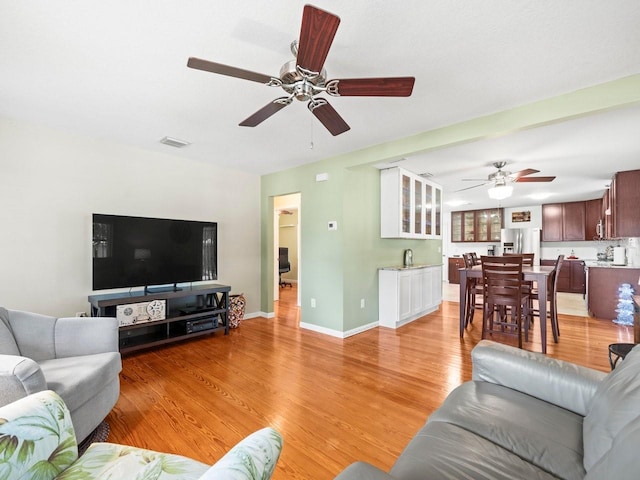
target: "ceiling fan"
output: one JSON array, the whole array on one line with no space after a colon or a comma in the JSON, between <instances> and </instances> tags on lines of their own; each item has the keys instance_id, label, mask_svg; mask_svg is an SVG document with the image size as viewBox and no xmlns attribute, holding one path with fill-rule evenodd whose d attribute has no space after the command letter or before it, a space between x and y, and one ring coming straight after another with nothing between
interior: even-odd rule
<instances>
[{"instance_id":1,"label":"ceiling fan","mask_svg":"<svg viewBox=\"0 0 640 480\"><path fill-rule=\"evenodd\" d=\"M327 80L327 72L323 67L340 22L339 17L310 5L305 5L303 15L299 40L291 43L291 51L295 58L281 66L279 78L193 57L188 58L187 67L257 82L273 87L280 87L286 92L286 96L277 98L241 122L240 126L255 127L291 103L296 99L300 101L308 101L307 107L329 131L334 136L348 131L350 127L330 104L327 100L317 96L323 93L333 96L390 96L407 97L412 94L415 77L397 77L338 79Z\"/></svg>"},{"instance_id":2,"label":"ceiling fan","mask_svg":"<svg viewBox=\"0 0 640 480\"><path fill-rule=\"evenodd\" d=\"M506 166L507 162L505 161L499 161L497 162L493 162L493 166L498 170L488 175L487 179L462 179L462 181L466 181L485 182L480 184L458 190L456 192L464 191L486 185L493 182L494 187L506 186L507 182L550 182L554 180L556 176L544 176L530 177L531 174L539 173L539 170L531 169L526 169L516 172L503 171L502 168Z\"/></svg>"}]
</instances>

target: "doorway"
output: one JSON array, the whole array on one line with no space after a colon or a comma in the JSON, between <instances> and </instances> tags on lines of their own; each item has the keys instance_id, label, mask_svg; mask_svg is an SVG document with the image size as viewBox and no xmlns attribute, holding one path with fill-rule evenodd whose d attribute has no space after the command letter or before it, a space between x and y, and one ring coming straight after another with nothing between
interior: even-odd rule
<instances>
[{"instance_id":1,"label":"doorway","mask_svg":"<svg viewBox=\"0 0 640 480\"><path fill-rule=\"evenodd\" d=\"M295 193L274 197L274 257L275 261L274 276L274 286L273 299L277 302L280 298L280 290L296 289L296 305L300 306L300 280L301 276L300 247L301 193ZM287 257L287 269L281 269L279 260L281 250Z\"/></svg>"}]
</instances>

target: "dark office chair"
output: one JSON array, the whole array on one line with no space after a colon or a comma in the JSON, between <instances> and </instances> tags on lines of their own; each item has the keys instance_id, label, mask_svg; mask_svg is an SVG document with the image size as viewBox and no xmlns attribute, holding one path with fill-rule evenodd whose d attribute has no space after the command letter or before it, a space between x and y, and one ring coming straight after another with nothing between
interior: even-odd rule
<instances>
[{"instance_id":1,"label":"dark office chair","mask_svg":"<svg viewBox=\"0 0 640 480\"><path fill-rule=\"evenodd\" d=\"M287 286L292 287L292 284L289 282L283 281L282 274L290 271L290 263L288 257L288 247L279 247L279 286L283 287Z\"/></svg>"}]
</instances>

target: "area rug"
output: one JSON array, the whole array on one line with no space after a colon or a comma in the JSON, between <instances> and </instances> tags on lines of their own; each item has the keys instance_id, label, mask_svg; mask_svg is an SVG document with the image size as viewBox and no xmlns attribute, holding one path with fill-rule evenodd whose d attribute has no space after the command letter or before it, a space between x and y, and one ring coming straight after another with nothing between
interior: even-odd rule
<instances>
[{"instance_id":1,"label":"area rug","mask_svg":"<svg viewBox=\"0 0 640 480\"><path fill-rule=\"evenodd\" d=\"M104 442L108 437L110 430L109 424L105 421L102 422L94 431L89 434L89 436L78 445L78 455L81 456L92 443L99 442Z\"/></svg>"}]
</instances>

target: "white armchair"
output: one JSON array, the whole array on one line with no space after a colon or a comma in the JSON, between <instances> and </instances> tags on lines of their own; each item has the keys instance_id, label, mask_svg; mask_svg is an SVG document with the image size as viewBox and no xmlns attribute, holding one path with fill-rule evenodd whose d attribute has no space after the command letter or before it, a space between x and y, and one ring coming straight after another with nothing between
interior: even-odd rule
<instances>
[{"instance_id":1,"label":"white armchair","mask_svg":"<svg viewBox=\"0 0 640 480\"><path fill-rule=\"evenodd\" d=\"M5 309L0 306L0 406L43 390L53 390L62 398L70 411L78 443L84 440L102 421L117 402L120 390L119 373L122 367L118 346L118 324L115 318L102 317L98 318L58 318L32 313Z\"/></svg>"}]
</instances>

